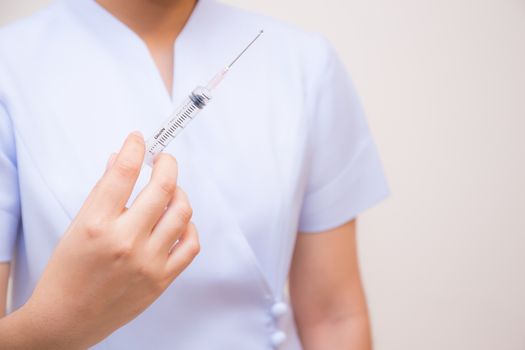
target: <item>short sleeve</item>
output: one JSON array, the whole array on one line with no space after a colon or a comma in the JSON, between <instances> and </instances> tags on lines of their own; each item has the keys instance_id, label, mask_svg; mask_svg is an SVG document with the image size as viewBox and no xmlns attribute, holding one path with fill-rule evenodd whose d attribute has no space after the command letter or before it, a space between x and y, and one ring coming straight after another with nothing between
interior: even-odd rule
<instances>
[{"instance_id":1,"label":"short sleeve","mask_svg":"<svg viewBox=\"0 0 525 350\"><path fill-rule=\"evenodd\" d=\"M360 101L350 78L332 46L323 38L316 56L319 60L318 76L311 85L310 99L315 102L310 107L312 113L309 126L306 153L306 186L300 215L299 232L319 232L337 227L353 219L359 214L388 196L388 187L376 146L372 138Z\"/></svg>"},{"instance_id":2,"label":"short sleeve","mask_svg":"<svg viewBox=\"0 0 525 350\"><path fill-rule=\"evenodd\" d=\"M17 233L20 222L20 207L15 145L13 130L11 121L6 110L0 100L0 262L10 261L12 257Z\"/></svg>"}]
</instances>

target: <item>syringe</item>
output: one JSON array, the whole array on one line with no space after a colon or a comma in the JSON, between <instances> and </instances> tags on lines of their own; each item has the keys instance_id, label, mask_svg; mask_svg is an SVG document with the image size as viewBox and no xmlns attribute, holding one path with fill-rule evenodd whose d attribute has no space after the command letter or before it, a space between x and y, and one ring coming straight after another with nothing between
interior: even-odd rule
<instances>
[{"instance_id":1,"label":"syringe","mask_svg":"<svg viewBox=\"0 0 525 350\"><path fill-rule=\"evenodd\" d=\"M263 33L263 30L260 30L256 37L244 48L230 64L225 67L210 80L206 87L199 86L195 88L180 106L172 114L162 127L156 131L152 137L147 140L146 145L145 163L151 166L156 155L163 151L167 146L189 123L207 104L212 99L211 91L217 87L233 65Z\"/></svg>"}]
</instances>

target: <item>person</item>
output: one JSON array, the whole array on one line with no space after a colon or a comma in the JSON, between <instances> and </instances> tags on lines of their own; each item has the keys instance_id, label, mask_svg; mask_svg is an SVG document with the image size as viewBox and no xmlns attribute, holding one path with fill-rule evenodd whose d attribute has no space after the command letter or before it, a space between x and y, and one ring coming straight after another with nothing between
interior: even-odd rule
<instances>
[{"instance_id":1,"label":"person","mask_svg":"<svg viewBox=\"0 0 525 350\"><path fill-rule=\"evenodd\" d=\"M371 349L369 318L358 266L356 243L356 217L387 196L388 190L377 151L352 82L331 44L320 34L306 32L276 20L209 0L60 0L34 15L0 30L0 262L0 302L4 305L8 276L13 277L9 313L0 320L0 348L19 349L257 349ZM156 159L152 171L141 165L144 158L144 135L149 137L196 85L205 83L262 28L265 34L239 60L199 116ZM120 147L118 155L106 158Z\"/></svg>"},{"instance_id":2,"label":"person","mask_svg":"<svg viewBox=\"0 0 525 350\"><path fill-rule=\"evenodd\" d=\"M199 248L196 229L190 221L189 204L185 194L176 184L177 167L173 158L167 155L161 155L156 159L150 182L127 211L125 206L138 175L144 156L144 144L140 134L132 134L126 141L118 155L110 158L107 171L95 187L58 245L32 296L23 307L0 322L0 349L79 349L101 340L112 332L116 326L124 324L150 305L181 271L188 265L198 252Z\"/></svg>"}]
</instances>

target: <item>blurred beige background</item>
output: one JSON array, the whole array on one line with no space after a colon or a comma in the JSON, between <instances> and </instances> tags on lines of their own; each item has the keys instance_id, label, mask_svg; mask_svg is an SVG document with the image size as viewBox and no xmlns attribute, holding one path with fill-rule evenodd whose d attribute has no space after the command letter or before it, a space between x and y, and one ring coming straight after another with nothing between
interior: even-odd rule
<instances>
[{"instance_id":1,"label":"blurred beige background","mask_svg":"<svg viewBox=\"0 0 525 350\"><path fill-rule=\"evenodd\" d=\"M376 350L525 350L525 0L328 0L318 1L296 0L226 0L231 3L294 23L306 29L322 32L331 39L346 63L357 85L368 113L370 123L381 151L392 190L391 198L362 217L360 228L361 261L370 304ZM45 0L0 0L0 24L6 23L50 2Z\"/></svg>"}]
</instances>

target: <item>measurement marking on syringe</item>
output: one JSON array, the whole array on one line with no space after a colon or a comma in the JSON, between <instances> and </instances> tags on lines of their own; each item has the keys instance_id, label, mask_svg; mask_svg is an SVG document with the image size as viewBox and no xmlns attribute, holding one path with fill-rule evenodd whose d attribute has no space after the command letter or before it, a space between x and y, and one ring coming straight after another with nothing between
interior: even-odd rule
<instances>
[{"instance_id":1,"label":"measurement marking on syringe","mask_svg":"<svg viewBox=\"0 0 525 350\"><path fill-rule=\"evenodd\" d=\"M171 132L167 132L168 135L165 136L166 141L167 140L171 137L173 137L173 133Z\"/></svg>"},{"instance_id":2,"label":"measurement marking on syringe","mask_svg":"<svg viewBox=\"0 0 525 350\"><path fill-rule=\"evenodd\" d=\"M181 120L177 120L174 124L180 128L183 128L183 126L180 121Z\"/></svg>"},{"instance_id":3,"label":"measurement marking on syringe","mask_svg":"<svg viewBox=\"0 0 525 350\"><path fill-rule=\"evenodd\" d=\"M170 138L174 138L176 133L178 129L184 129L185 125L188 121L192 119L191 114L197 109L193 103L189 103L186 110L174 118L170 122L170 127L162 129L157 135L158 139L157 138L158 143L164 147L169 142ZM158 145L156 145L152 148L156 149Z\"/></svg>"},{"instance_id":4,"label":"measurement marking on syringe","mask_svg":"<svg viewBox=\"0 0 525 350\"><path fill-rule=\"evenodd\" d=\"M172 134L168 129L163 135L161 139L162 139L163 143L164 142L170 138L168 137L173 135Z\"/></svg>"},{"instance_id":5,"label":"measurement marking on syringe","mask_svg":"<svg viewBox=\"0 0 525 350\"><path fill-rule=\"evenodd\" d=\"M173 132L169 130L167 130L165 134L163 136L166 140L170 138L171 137L173 137Z\"/></svg>"},{"instance_id":6,"label":"measurement marking on syringe","mask_svg":"<svg viewBox=\"0 0 525 350\"><path fill-rule=\"evenodd\" d=\"M186 106L187 109L180 113L172 119L169 123L169 127L163 129L156 135L157 137L158 144L154 146L155 150L161 144L164 148L170 141L170 139L174 138L176 134L179 129L184 129L185 125L192 119L192 114L198 108L192 103L188 103Z\"/></svg>"}]
</instances>

